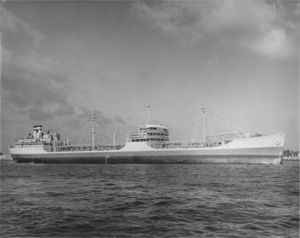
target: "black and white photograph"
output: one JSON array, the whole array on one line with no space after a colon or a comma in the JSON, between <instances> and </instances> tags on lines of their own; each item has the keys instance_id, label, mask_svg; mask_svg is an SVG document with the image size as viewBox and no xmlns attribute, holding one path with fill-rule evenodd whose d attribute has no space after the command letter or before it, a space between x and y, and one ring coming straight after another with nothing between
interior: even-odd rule
<instances>
[{"instance_id":1,"label":"black and white photograph","mask_svg":"<svg viewBox=\"0 0 300 238\"><path fill-rule=\"evenodd\" d=\"M134 237L180 237L251 238L256 237L299 238L300 98L300 0L52 0L1 0L0 5L0 188L0 238L21 237L98 237L111 238Z\"/></svg>"}]
</instances>

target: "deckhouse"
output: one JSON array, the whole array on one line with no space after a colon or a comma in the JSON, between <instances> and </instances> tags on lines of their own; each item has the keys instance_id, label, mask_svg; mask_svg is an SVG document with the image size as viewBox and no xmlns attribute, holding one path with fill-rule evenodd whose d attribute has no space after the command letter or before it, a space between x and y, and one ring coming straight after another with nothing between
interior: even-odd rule
<instances>
[{"instance_id":1,"label":"deckhouse","mask_svg":"<svg viewBox=\"0 0 300 238\"><path fill-rule=\"evenodd\" d=\"M138 133L130 135L128 139L129 142L140 142L144 141L148 143L150 146L154 147L158 147L165 142L169 142L169 133L167 127L160 125L150 124L146 124L146 125L139 127Z\"/></svg>"}]
</instances>

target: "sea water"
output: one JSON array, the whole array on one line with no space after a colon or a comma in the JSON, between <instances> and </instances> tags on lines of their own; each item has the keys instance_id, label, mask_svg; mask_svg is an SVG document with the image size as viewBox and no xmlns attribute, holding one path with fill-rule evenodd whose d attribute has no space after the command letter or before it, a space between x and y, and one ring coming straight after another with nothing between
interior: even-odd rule
<instances>
[{"instance_id":1,"label":"sea water","mask_svg":"<svg viewBox=\"0 0 300 238\"><path fill-rule=\"evenodd\" d=\"M227 164L203 165L130 164L124 165L82 165L60 164L18 164L12 161L1 161L1 208L0 237L137 237L299 237L299 161L286 162L282 165L231 165Z\"/></svg>"}]
</instances>

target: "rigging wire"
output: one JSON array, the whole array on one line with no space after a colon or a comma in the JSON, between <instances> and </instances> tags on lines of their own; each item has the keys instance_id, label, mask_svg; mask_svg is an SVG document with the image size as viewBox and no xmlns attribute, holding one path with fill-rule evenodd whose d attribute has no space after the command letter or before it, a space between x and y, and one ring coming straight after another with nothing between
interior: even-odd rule
<instances>
[{"instance_id":1,"label":"rigging wire","mask_svg":"<svg viewBox=\"0 0 300 238\"><path fill-rule=\"evenodd\" d=\"M197 115L196 117L194 116L191 120L184 124L181 128L177 129L178 130L174 132L174 136L179 134L179 133L183 131L183 129L184 129L191 124L197 119Z\"/></svg>"},{"instance_id":2,"label":"rigging wire","mask_svg":"<svg viewBox=\"0 0 300 238\"><path fill-rule=\"evenodd\" d=\"M104 135L106 135L108 139L112 138L112 136L103 128L99 126L101 125L98 125L97 123L95 124L97 129L98 129L104 133Z\"/></svg>"},{"instance_id":3,"label":"rigging wire","mask_svg":"<svg viewBox=\"0 0 300 238\"><path fill-rule=\"evenodd\" d=\"M236 130L237 129L239 131L245 131L242 128L236 125L235 125L226 119L226 117L220 113L219 112L216 108L215 106L202 96L202 98L201 96L202 101L206 101L204 102L209 105L209 108L213 109L215 115L218 115L220 119L221 118L223 120L223 124L224 122L229 125Z\"/></svg>"},{"instance_id":4,"label":"rigging wire","mask_svg":"<svg viewBox=\"0 0 300 238\"><path fill-rule=\"evenodd\" d=\"M90 145L91 143L90 138L92 137L91 132L92 124L93 122L91 118L83 118L79 124L79 129L70 134L70 141L72 144L83 145L83 144ZM105 139L103 137L104 134L106 137L110 142L113 137L112 134L107 128L101 120L97 116L95 112L94 111L95 121L95 128L96 126L95 133L95 144L103 141L104 143Z\"/></svg>"},{"instance_id":5,"label":"rigging wire","mask_svg":"<svg viewBox=\"0 0 300 238\"><path fill-rule=\"evenodd\" d=\"M71 137L72 139L70 140L74 142L77 141L77 144L80 143L82 135L86 129L86 124L78 130L76 134Z\"/></svg>"},{"instance_id":6,"label":"rigging wire","mask_svg":"<svg viewBox=\"0 0 300 238\"><path fill-rule=\"evenodd\" d=\"M207 116L207 123L211 132L210 134L211 134L214 139L215 136L215 131L213 125L209 119L208 118Z\"/></svg>"},{"instance_id":7,"label":"rigging wire","mask_svg":"<svg viewBox=\"0 0 300 238\"><path fill-rule=\"evenodd\" d=\"M201 123L204 119L200 112L198 112L195 117L194 115L188 122L183 124L182 126L175 130L175 132L172 136L177 136L185 129L192 124L194 124L193 128L192 129L192 137L191 141L197 141L198 138L200 140L201 127ZM210 115L210 117L206 119L207 123L207 126L210 131L210 135L215 135L216 129L212 124L212 119L219 122L224 125L231 130L237 131L241 131L243 130L239 127L228 121L224 116L219 113L215 111L210 111L210 113L206 113ZM212 104L205 100L207 103L213 107ZM202 128L202 132L203 132L204 128Z\"/></svg>"},{"instance_id":8,"label":"rigging wire","mask_svg":"<svg viewBox=\"0 0 300 238\"><path fill-rule=\"evenodd\" d=\"M105 128L107 128L99 118L96 118L96 123L97 121L96 126L98 123L99 128L100 126L101 131L103 131L107 136L111 138L112 137L112 133L107 129Z\"/></svg>"},{"instance_id":9,"label":"rigging wire","mask_svg":"<svg viewBox=\"0 0 300 238\"><path fill-rule=\"evenodd\" d=\"M184 129L188 123L189 124L191 121L195 120L195 114L193 111L189 116L188 118L187 116L188 119L184 121L188 121L189 122L184 122L180 124L174 129L174 133L177 133L181 131L183 127ZM196 114L197 116L197 113Z\"/></svg>"},{"instance_id":10,"label":"rigging wire","mask_svg":"<svg viewBox=\"0 0 300 238\"><path fill-rule=\"evenodd\" d=\"M80 133L81 135L84 128L85 130L87 119L85 118L83 118L78 125L80 126L79 129L70 134L70 141L73 141L77 139L80 135Z\"/></svg>"},{"instance_id":11,"label":"rigging wire","mask_svg":"<svg viewBox=\"0 0 300 238\"><path fill-rule=\"evenodd\" d=\"M95 146L98 145L100 145L102 143L101 136L98 130L95 130Z\"/></svg>"},{"instance_id":12,"label":"rigging wire","mask_svg":"<svg viewBox=\"0 0 300 238\"><path fill-rule=\"evenodd\" d=\"M200 113L198 113L195 118L195 121L193 131L193 136L191 141L194 142L198 141L197 140L197 137L199 137L200 130L201 128L200 124L202 121L202 116L201 118Z\"/></svg>"},{"instance_id":13,"label":"rigging wire","mask_svg":"<svg viewBox=\"0 0 300 238\"><path fill-rule=\"evenodd\" d=\"M83 133L81 138L80 139L82 140L79 141L80 145L88 145L87 141L88 135L87 131L83 131L85 132Z\"/></svg>"},{"instance_id":14,"label":"rigging wire","mask_svg":"<svg viewBox=\"0 0 300 238\"><path fill-rule=\"evenodd\" d=\"M233 125L227 124L227 125L231 131L232 128L234 132L235 131L240 131L242 130L238 130L240 129L232 126ZM220 118L216 116L213 118L220 123L224 123L225 122L221 119L223 118Z\"/></svg>"}]
</instances>

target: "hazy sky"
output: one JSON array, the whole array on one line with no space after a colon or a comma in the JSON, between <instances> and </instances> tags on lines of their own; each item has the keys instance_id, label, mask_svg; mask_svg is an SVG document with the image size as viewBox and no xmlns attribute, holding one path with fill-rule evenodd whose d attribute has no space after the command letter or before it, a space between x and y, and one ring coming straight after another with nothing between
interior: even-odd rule
<instances>
[{"instance_id":1,"label":"hazy sky","mask_svg":"<svg viewBox=\"0 0 300 238\"><path fill-rule=\"evenodd\" d=\"M108 131L117 130L117 139L120 143L134 126L145 121L144 106L151 102L151 119L164 123L172 130L187 122L192 115L200 111L202 106L212 106L222 116L245 131L265 133L286 132L286 148L297 149L299 145L299 33L300 5L298 1L229 0L223 1L197 1L4 1L1 6L2 104L1 116L2 128L2 150L4 151L15 139L28 133L34 124L40 123L50 128L60 128L64 133L71 134L77 130L84 115L94 106L103 125Z\"/></svg>"}]
</instances>

